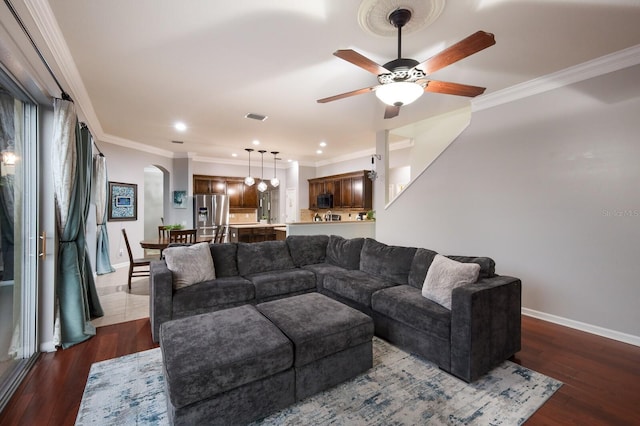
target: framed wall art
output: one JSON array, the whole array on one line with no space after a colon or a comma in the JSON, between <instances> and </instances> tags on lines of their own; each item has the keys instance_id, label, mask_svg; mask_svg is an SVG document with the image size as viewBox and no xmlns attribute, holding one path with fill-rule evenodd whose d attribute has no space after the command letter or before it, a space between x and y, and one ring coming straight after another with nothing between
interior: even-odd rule
<instances>
[{"instance_id":1,"label":"framed wall art","mask_svg":"<svg viewBox=\"0 0 640 426\"><path fill-rule=\"evenodd\" d=\"M183 190L179 190L177 191L173 191L173 207L177 209L186 209L187 207L187 191Z\"/></svg>"},{"instance_id":2,"label":"framed wall art","mask_svg":"<svg viewBox=\"0 0 640 426\"><path fill-rule=\"evenodd\" d=\"M137 220L137 184L131 184L116 182L109 182L109 196L108 221L133 221Z\"/></svg>"}]
</instances>

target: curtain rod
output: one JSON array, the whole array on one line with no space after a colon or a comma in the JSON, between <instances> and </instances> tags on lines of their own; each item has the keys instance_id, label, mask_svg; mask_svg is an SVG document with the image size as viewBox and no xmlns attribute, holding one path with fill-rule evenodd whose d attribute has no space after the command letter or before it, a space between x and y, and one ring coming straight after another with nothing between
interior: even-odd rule
<instances>
[{"instance_id":1,"label":"curtain rod","mask_svg":"<svg viewBox=\"0 0 640 426\"><path fill-rule=\"evenodd\" d=\"M10 0L5 0L5 3L11 12L16 21L26 35L35 51L61 92L61 99L68 101L73 102L69 94L65 92L61 84L57 78L33 39L27 29L25 25L17 13L15 9Z\"/></svg>"}]
</instances>

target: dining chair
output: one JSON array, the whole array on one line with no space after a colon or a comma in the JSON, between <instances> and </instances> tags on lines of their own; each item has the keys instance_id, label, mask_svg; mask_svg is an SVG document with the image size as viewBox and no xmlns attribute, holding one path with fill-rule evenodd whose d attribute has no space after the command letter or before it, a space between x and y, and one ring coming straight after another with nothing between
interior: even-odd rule
<instances>
[{"instance_id":1,"label":"dining chair","mask_svg":"<svg viewBox=\"0 0 640 426\"><path fill-rule=\"evenodd\" d=\"M158 259L146 258L134 258L132 252L126 232L126 231L123 227L122 232L126 246L129 259L128 288L131 291L131 283L132 277L139 277L150 276L149 268L151 260L156 260ZM139 268L145 268L143 269L137 269Z\"/></svg>"},{"instance_id":2,"label":"dining chair","mask_svg":"<svg viewBox=\"0 0 640 426\"><path fill-rule=\"evenodd\" d=\"M225 239L228 226L224 225L218 225L215 231L214 239L213 239L212 243L223 243Z\"/></svg>"},{"instance_id":3,"label":"dining chair","mask_svg":"<svg viewBox=\"0 0 640 426\"><path fill-rule=\"evenodd\" d=\"M183 229L181 230L170 230L169 235L169 239L170 243L195 244L196 242L196 235L197 229Z\"/></svg>"},{"instance_id":4,"label":"dining chair","mask_svg":"<svg viewBox=\"0 0 640 426\"><path fill-rule=\"evenodd\" d=\"M161 225L159 226L158 227L158 239L160 240L169 239L169 235L171 227L172 226L166 225Z\"/></svg>"}]
</instances>

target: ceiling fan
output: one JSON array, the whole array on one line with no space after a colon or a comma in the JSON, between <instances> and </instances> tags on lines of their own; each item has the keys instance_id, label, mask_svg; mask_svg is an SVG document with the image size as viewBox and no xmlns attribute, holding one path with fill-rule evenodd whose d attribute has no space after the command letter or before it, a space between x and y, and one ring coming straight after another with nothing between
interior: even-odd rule
<instances>
[{"instance_id":1,"label":"ceiling fan","mask_svg":"<svg viewBox=\"0 0 640 426\"><path fill-rule=\"evenodd\" d=\"M317 100L318 103L325 103L369 92L375 91L377 97L387 105L385 111L384 118L389 119L397 116L401 106L409 104L419 98L425 91L430 92L471 97L478 96L484 92L486 88L474 86L428 79L428 75L495 44L494 35L483 31L479 31L442 51L421 63L413 59L401 58L401 35L402 27L411 19L411 11L404 9L396 9L389 16L389 22L398 29L398 58L386 63L382 66L351 49L337 50L334 55L366 70L376 75L380 84Z\"/></svg>"}]
</instances>

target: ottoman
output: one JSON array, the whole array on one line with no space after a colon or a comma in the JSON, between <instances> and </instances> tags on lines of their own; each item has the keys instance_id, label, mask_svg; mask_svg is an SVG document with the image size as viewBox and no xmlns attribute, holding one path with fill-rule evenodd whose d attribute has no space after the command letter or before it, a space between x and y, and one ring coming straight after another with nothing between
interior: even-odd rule
<instances>
[{"instance_id":1,"label":"ottoman","mask_svg":"<svg viewBox=\"0 0 640 426\"><path fill-rule=\"evenodd\" d=\"M373 320L367 315L318 293L311 293L259 304L255 308L270 320L293 342L294 350L295 390L296 400L300 400L336 385L364 372L372 367L372 339L374 331Z\"/></svg>"},{"instance_id":2,"label":"ottoman","mask_svg":"<svg viewBox=\"0 0 640 426\"><path fill-rule=\"evenodd\" d=\"M295 377L293 368L293 348L291 342L282 332L251 305L243 306L162 323L160 330L160 338L167 399L168 415L171 423L179 425L214 424L228 425L251 422L290 405L295 402Z\"/></svg>"}]
</instances>

